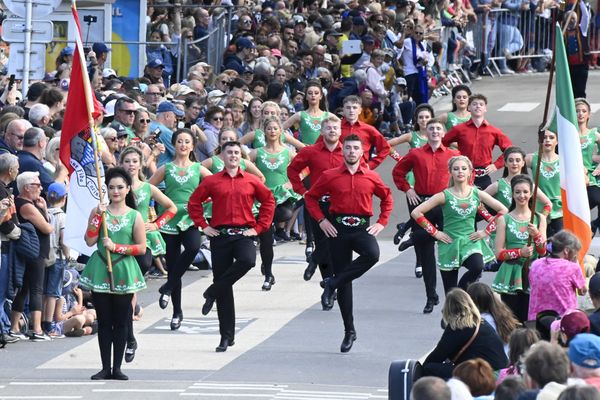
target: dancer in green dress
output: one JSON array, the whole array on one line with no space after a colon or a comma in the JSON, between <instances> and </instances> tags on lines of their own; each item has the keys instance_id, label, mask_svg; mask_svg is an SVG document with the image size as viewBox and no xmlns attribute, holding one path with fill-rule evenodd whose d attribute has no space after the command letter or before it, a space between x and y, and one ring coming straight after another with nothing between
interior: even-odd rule
<instances>
[{"instance_id":1,"label":"dancer in green dress","mask_svg":"<svg viewBox=\"0 0 600 400\"><path fill-rule=\"evenodd\" d=\"M259 128L246 134L239 140L242 145L250 145L255 149L266 146L266 138L264 130ZM264 120L271 117L279 118L281 111L279 105L271 101L267 101L262 104L261 111L261 121L260 126L264 127ZM305 145L290 134L282 131L281 135L283 141L293 146L297 149L302 149Z\"/></svg>"},{"instance_id":2,"label":"dancer in green dress","mask_svg":"<svg viewBox=\"0 0 600 400\"><path fill-rule=\"evenodd\" d=\"M310 80L307 84L305 88L304 110L296 113L287 120L283 122L283 130L286 131L293 126L299 125L300 141L306 145L313 145L319 137L321 132L321 123L330 115L326 108L326 102L320 82L315 80Z\"/></svg>"},{"instance_id":3,"label":"dancer in green dress","mask_svg":"<svg viewBox=\"0 0 600 400\"><path fill-rule=\"evenodd\" d=\"M265 184L274 195L276 206L275 215L273 221L276 228L275 234L281 236L284 231L281 225L293 218L294 208L294 203L302 197L294 192L287 176L287 168L296 153L289 149L281 143L281 136L282 126L277 118L267 118L264 122L263 128L266 133L267 146L253 150L249 153L249 158L256 163L257 168L265 175ZM269 290L275 281L272 272L273 242L266 236L270 234L266 232L260 236L261 246L261 256L265 275L264 290Z\"/></svg>"},{"instance_id":4,"label":"dancer in green dress","mask_svg":"<svg viewBox=\"0 0 600 400\"><path fill-rule=\"evenodd\" d=\"M456 156L449 160L449 169L451 176L449 188L435 195L414 209L411 214L418 224L430 234L438 240L438 260L437 264L441 274L445 292L457 286L466 289L470 283L478 280L483 269L484 263L495 259L494 254L484 239L488 236L495 226L493 219L485 230L475 231L475 220L479 206L482 203L495 210L498 216L504 214L508 211L501 203L486 193L469 184L473 170L470 160L464 156ZM436 206L442 206L444 231L438 231L424 215ZM458 271L461 266L465 266L468 270L458 282Z\"/></svg>"},{"instance_id":5,"label":"dancer in green dress","mask_svg":"<svg viewBox=\"0 0 600 400\"><path fill-rule=\"evenodd\" d=\"M588 199L590 211L597 206L600 211L600 166L594 156L596 149L600 144L600 134L596 128L589 128L588 125L591 112L591 107L587 100L579 97L575 102L579 133L582 153L584 166L586 168L588 181L587 188ZM590 224L594 235L596 231L600 226L600 216Z\"/></svg>"},{"instance_id":6,"label":"dancer in green dress","mask_svg":"<svg viewBox=\"0 0 600 400\"><path fill-rule=\"evenodd\" d=\"M144 223L146 235L146 253L135 257L143 273L149 272L154 259L155 266L166 275L159 256L166 254L166 245L159 231L160 227L170 220L177 213L177 208L173 202L156 187L144 181L144 176L142 170L144 166L144 161L143 153L136 147L127 147L120 153L120 164L130 175L132 179L132 186L135 197L137 210L142 216ZM137 302L137 297L134 293L129 322L127 345L125 356L126 363L134 360L137 344L133 329L133 310ZM165 211L157 219L155 214L150 216L151 201L156 201Z\"/></svg>"},{"instance_id":7,"label":"dancer in green dress","mask_svg":"<svg viewBox=\"0 0 600 400\"><path fill-rule=\"evenodd\" d=\"M80 285L90 290L98 321L98 339L102 364L102 370L90 378L94 380L109 379L125 380L129 378L120 371L127 338L128 322L133 294L147 287L141 271L134 257L146 253L146 239L143 219L136 209L131 177L123 168L114 168L107 171L105 180L108 190L109 206L100 205L92 210L88 223L88 228L84 237L86 244L91 247L97 244L97 248L88 261L80 278ZM107 266L107 250L110 255L114 288L112 288ZM101 227L102 223L106 225L108 236L104 236L104 231ZM114 356L111 365L111 349Z\"/></svg>"},{"instance_id":8,"label":"dancer in green dress","mask_svg":"<svg viewBox=\"0 0 600 400\"><path fill-rule=\"evenodd\" d=\"M501 294L502 299L521 322L526 321L528 316L529 300L529 292L524 269L524 264L530 262L539 255L543 256L546 252L546 217L542 214L536 213L534 223L530 223L533 208L532 201L533 181L526 175L517 175L511 181L511 191L513 199L510 208L510 212L497 220L495 247L497 259L501 264L491 288ZM533 246L527 244L530 236L533 240Z\"/></svg>"},{"instance_id":9,"label":"dancer in green dress","mask_svg":"<svg viewBox=\"0 0 600 400\"><path fill-rule=\"evenodd\" d=\"M560 178L559 157L556 152L557 144L557 135L550 131L546 131L543 140L543 150L541 158L539 188L550 200L552 205L552 211L547 217L547 222L546 237L549 237L563 229L563 223L562 200L560 188ZM526 155L526 165L532 170L532 174L536 174L539 154L537 152ZM539 201L536 207L536 212L542 212Z\"/></svg>"},{"instance_id":10,"label":"dancer in green dress","mask_svg":"<svg viewBox=\"0 0 600 400\"><path fill-rule=\"evenodd\" d=\"M465 85L458 85L452 88L452 109L451 111L441 115L440 118L444 124L447 131L459 124L466 122L472 117L468 110L469 98L471 91L469 87Z\"/></svg>"},{"instance_id":11,"label":"dancer in green dress","mask_svg":"<svg viewBox=\"0 0 600 400\"><path fill-rule=\"evenodd\" d=\"M175 148L175 157L173 161L160 167L148 181L155 186L164 181L165 185L165 195L173 201L178 209L175 216L160 228L162 234L166 244L166 260L169 272L167 281L160 289L159 305L163 310L167 307L171 296L173 301L173 316L171 322L171 330L179 329L183 316L181 305L181 299L182 277L194 259L201 246L201 233L194 225L187 211L187 205L189 198L204 177L211 175L210 171L195 161L193 150L196 145L196 138L190 130L185 128L175 131L172 137L172 143ZM180 251L183 245L184 251Z\"/></svg>"}]
</instances>

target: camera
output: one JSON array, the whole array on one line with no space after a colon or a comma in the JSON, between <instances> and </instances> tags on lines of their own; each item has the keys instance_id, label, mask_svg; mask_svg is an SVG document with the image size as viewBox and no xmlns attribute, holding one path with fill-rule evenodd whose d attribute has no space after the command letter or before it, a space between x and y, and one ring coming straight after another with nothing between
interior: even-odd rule
<instances>
[{"instance_id":1,"label":"camera","mask_svg":"<svg viewBox=\"0 0 600 400\"><path fill-rule=\"evenodd\" d=\"M90 15L86 15L83 17L83 21L89 24L92 23L96 23L98 18L97 16Z\"/></svg>"}]
</instances>

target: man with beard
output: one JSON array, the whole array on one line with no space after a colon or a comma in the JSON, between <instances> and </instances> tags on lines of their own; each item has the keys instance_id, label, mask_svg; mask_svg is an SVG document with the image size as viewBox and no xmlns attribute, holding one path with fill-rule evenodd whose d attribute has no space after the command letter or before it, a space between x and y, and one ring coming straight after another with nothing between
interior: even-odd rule
<instances>
[{"instance_id":1,"label":"man with beard","mask_svg":"<svg viewBox=\"0 0 600 400\"><path fill-rule=\"evenodd\" d=\"M295 192L304 196L308 190L305 186L306 181L310 181L306 186L310 187L310 182L315 183L326 170L340 166L343 162L342 146L339 140L341 132L341 122L339 118L332 114L321 122L321 135L323 140L301 149L288 167L288 178ZM304 280L309 281L315 272L318 264L323 278L333 276L330 264L327 238L316 222L309 214L305 211L307 229L314 235L316 247L309 260L309 264L304 273ZM329 203L329 196L323 196L319 201L319 205L324 215L328 215ZM304 182L300 179L300 174L308 166L310 174Z\"/></svg>"},{"instance_id":2,"label":"man with beard","mask_svg":"<svg viewBox=\"0 0 600 400\"><path fill-rule=\"evenodd\" d=\"M356 338L353 316L352 281L360 277L378 262L380 253L376 237L384 229L393 208L393 200L390 189L385 185L378 174L373 171L363 162L363 144L357 135L348 135L343 142L344 165L324 172L315 184L305 195L306 207L321 229L329 239L330 258L333 266L334 277L326 278L320 283L324 289L321 299L322 307L329 310L333 307L334 295L336 290L345 330L345 334L340 350L344 353L350 351ZM380 197L380 215L376 223L370 225L370 218L373 214L373 195ZM330 195L330 216L326 218L317 201L325 195ZM360 255L352 261L353 251Z\"/></svg>"}]
</instances>

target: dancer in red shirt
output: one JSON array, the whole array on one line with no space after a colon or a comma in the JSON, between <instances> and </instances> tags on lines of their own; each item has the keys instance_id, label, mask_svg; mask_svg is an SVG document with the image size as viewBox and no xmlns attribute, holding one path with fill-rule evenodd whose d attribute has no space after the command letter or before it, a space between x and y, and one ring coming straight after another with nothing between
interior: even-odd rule
<instances>
[{"instance_id":1,"label":"dancer in red shirt","mask_svg":"<svg viewBox=\"0 0 600 400\"><path fill-rule=\"evenodd\" d=\"M379 261L379 247L375 237L382 231L387 223L393 207L393 200L390 189L385 185L378 174L370 170L361 160L363 156L363 144L357 135L349 135L343 142L344 165L324 172L316 183L305 195L306 207L321 229L329 239L330 257L333 266L334 276L323 280L321 284L325 288L320 300L324 309L332 309L336 290L346 333L341 346L341 352L348 352L356 339L352 308L352 281L360 277ZM370 225L370 218L373 214L373 194L380 198L380 216L375 224ZM320 198L328 193L330 197L329 217L325 216L318 203ZM352 251L360 255L352 261Z\"/></svg>"},{"instance_id":2,"label":"dancer in red shirt","mask_svg":"<svg viewBox=\"0 0 600 400\"><path fill-rule=\"evenodd\" d=\"M202 309L203 315L207 315L216 301L218 302L218 315L221 340L216 352L223 352L234 344L235 322L235 310L232 286L256 264L256 244L254 240L257 235L270 228L274 216L275 202L271 191L263 184L259 178L240 169L239 164L241 157L241 146L239 142L233 141L222 144L222 151L224 155L225 169L202 181L190 198L188 205L189 214L196 227L201 227L203 231L210 239L213 276L213 284L204 291L205 304ZM210 226L205 218L202 203L210 197L218 207L214 207ZM252 215L252 207L255 200L261 203L258 220Z\"/></svg>"}]
</instances>

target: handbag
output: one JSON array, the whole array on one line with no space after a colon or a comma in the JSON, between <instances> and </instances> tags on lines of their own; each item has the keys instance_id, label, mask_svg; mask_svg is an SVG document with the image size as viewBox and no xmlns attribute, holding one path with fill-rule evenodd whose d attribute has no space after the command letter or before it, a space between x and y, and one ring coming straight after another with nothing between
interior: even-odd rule
<instances>
[{"instance_id":1,"label":"handbag","mask_svg":"<svg viewBox=\"0 0 600 400\"><path fill-rule=\"evenodd\" d=\"M21 234L20 238L12 242L17 255L27 261L31 261L39 258L40 246L38 235L33 225L28 222L18 224L21 230Z\"/></svg>"},{"instance_id":2,"label":"handbag","mask_svg":"<svg viewBox=\"0 0 600 400\"><path fill-rule=\"evenodd\" d=\"M460 357L474 341L479 331L480 326L481 322L479 321L472 336L471 337L464 345L451 361L455 365L457 361Z\"/></svg>"}]
</instances>

